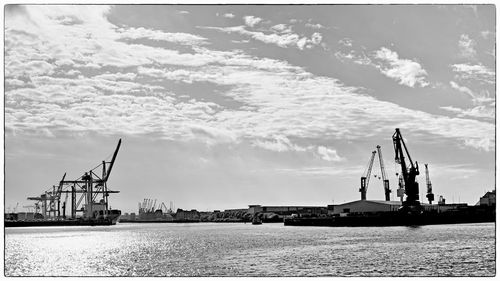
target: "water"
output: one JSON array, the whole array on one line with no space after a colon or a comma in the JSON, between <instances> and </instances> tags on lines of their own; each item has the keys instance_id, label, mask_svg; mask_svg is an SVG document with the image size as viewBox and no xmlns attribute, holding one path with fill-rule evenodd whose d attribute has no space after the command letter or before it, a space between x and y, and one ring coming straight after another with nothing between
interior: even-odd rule
<instances>
[{"instance_id":1,"label":"water","mask_svg":"<svg viewBox=\"0 0 500 281\"><path fill-rule=\"evenodd\" d=\"M273 224L254 225L248 224L201 223L197 224L118 224L114 226L86 227L61 227L5 228L5 276L12 276L495 276L495 223L478 224L442 225L415 227L364 227L360 228L296 227Z\"/></svg>"}]
</instances>

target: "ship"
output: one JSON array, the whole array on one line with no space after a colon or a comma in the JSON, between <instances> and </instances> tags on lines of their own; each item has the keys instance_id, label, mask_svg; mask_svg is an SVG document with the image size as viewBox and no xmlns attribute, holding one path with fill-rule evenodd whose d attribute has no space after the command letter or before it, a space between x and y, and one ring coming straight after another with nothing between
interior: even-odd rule
<instances>
[{"instance_id":1,"label":"ship","mask_svg":"<svg viewBox=\"0 0 500 281\"><path fill-rule=\"evenodd\" d=\"M66 172L57 186L55 185L49 190L39 196L26 198L35 202L34 206L35 212L22 214L16 213L7 213L4 217L4 227L11 227L61 226L84 226L115 225L121 216L121 210L111 208L108 200L110 194L119 193L119 191L108 189L107 183L117 156L121 143L120 139L114 152L111 161L102 161L101 164L85 173L79 178L75 180L65 180ZM69 195L71 198L70 215L66 216L66 205Z\"/></svg>"}]
</instances>

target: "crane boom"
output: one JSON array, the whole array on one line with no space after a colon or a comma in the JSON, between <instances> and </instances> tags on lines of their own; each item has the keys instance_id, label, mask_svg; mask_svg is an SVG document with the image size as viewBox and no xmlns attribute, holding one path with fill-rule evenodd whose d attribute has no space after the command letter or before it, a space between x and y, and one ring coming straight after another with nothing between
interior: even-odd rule
<instances>
[{"instance_id":1,"label":"crane boom","mask_svg":"<svg viewBox=\"0 0 500 281\"><path fill-rule=\"evenodd\" d=\"M377 151L372 151L372 154L370 160L369 160L367 169L364 174L361 178L361 186L359 190L361 193L361 200L366 200L366 194L370 178L371 172L373 165L374 160L376 152Z\"/></svg>"},{"instance_id":2,"label":"crane boom","mask_svg":"<svg viewBox=\"0 0 500 281\"><path fill-rule=\"evenodd\" d=\"M427 194L426 196L428 200L429 204L432 204L432 201L434 201L434 195L432 192L432 184L430 180L429 172L428 168L428 164L425 164L426 180L427 190Z\"/></svg>"},{"instance_id":3,"label":"crane boom","mask_svg":"<svg viewBox=\"0 0 500 281\"><path fill-rule=\"evenodd\" d=\"M64 184L65 176L66 178L66 174L65 172L60 182L58 188L57 195L60 199L62 189Z\"/></svg>"},{"instance_id":4,"label":"crane boom","mask_svg":"<svg viewBox=\"0 0 500 281\"><path fill-rule=\"evenodd\" d=\"M391 191L389 187L389 181L387 178L385 170L385 166L384 166L382 154L380 145L377 145L377 149L379 160L381 171L383 183L384 188L385 198L386 201L390 201L390 195Z\"/></svg>"},{"instance_id":5,"label":"crane boom","mask_svg":"<svg viewBox=\"0 0 500 281\"><path fill-rule=\"evenodd\" d=\"M106 182L108 179L112 169L117 155L121 144L121 140L120 138L116 148L109 166L107 172L106 171L106 176L103 180Z\"/></svg>"},{"instance_id":6,"label":"crane boom","mask_svg":"<svg viewBox=\"0 0 500 281\"><path fill-rule=\"evenodd\" d=\"M419 191L418 182L416 182L416 176L419 175L418 163L416 161L414 165L402 136L398 127L392 137L395 153L395 159L396 163L400 164L403 177L406 197L406 199L403 203L403 208L406 209L421 211L421 206L419 200ZM408 168L405 159L404 153L405 151L408 158L410 166Z\"/></svg>"}]
</instances>

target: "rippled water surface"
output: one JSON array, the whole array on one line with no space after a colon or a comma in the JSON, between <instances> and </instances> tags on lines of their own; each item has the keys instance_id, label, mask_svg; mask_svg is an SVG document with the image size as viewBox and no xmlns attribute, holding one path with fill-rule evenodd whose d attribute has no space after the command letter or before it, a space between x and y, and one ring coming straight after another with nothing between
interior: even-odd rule
<instances>
[{"instance_id":1,"label":"rippled water surface","mask_svg":"<svg viewBox=\"0 0 500 281\"><path fill-rule=\"evenodd\" d=\"M495 276L495 227L494 223L482 224L441 225L416 227L365 227L361 228L301 227L284 226L280 224L253 225L249 224L222 224L201 223L197 224L118 224L114 226L86 227L57 227L5 228L5 276L258 276Z\"/></svg>"}]
</instances>

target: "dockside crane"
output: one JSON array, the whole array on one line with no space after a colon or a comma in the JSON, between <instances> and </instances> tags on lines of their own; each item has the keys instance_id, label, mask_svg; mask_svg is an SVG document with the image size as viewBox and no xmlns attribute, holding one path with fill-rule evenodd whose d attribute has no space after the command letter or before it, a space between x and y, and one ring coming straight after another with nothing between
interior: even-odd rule
<instances>
[{"instance_id":1,"label":"dockside crane","mask_svg":"<svg viewBox=\"0 0 500 281\"><path fill-rule=\"evenodd\" d=\"M107 183L121 145L121 139L119 139L117 146L113 154L111 161L107 162L103 160L101 164L87 172L82 176L76 180L61 180L60 182L61 190L63 185L67 185L71 186L71 190L59 191L59 193L71 193L71 217L76 218L76 212L84 209L78 209L78 207L84 198L85 200L85 208L84 217L89 218L94 217L94 205L98 204L102 204L106 213L108 212L109 208L108 196L112 193L117 193L120 191L112 191L107 188ZM102 194L102 198L99 203L94 202L99 194ZM76 199L76 194L80 194L79 193L83 194L78 201ZM100 175L96 172L102 165L102 171Z\"/></svg>"},{"instance_id":2,"label":"dockside crane","mask_svg":"<svg viewBox=\"0 0 500 281\"><path fill-rule=\"evenodd\" d=\"M382 154L380 145L377 145L377 149L379 160L382 177L384 189L385 197L385 201L390 201L390 195L391 191L389 187L389 181L387 178L385 170L385 166L384 166Z\"/></svg>"},{"instance_id":3,"label":"dockside crane","mask_svg":"<svg viewBox=\"0 0 500 281\"><path fill-rule=\"evenodd\" d=\"M368 163L367 169L366 169L361 178L361 186L359 190L361 194L361 200L366 200L366 194L369 182L372 169L376 151L372 151L372 154Z\"/></svg>"},{"instance_id":4,"label":"dockside crane","mask_svg":"<svg viewBox=\"0 0 500 281\"><path fill-rule=\"evenodd\" d=\"M428 166L428 164L425 164L426 181L427 189L427 194L426 196L428 200L429 204L432 204L432 201L434 201L434 195L432 192L432 184L430 180Z\"/></svg>"},{"instance_id":5,"label":"dockside crane","mask_svg":"<svg viewBox=\"0 0 500 281\"><path fill-rule=\"evenodd\" d=\"M422 208L419 201L419 188L417 180L416 182L416 177L419 173L418 163L415 160L415 165L413 162L409 153L406 145L398 127L396 130L392 137L395 153L395 162L400 164L403 177L406 199L403 203L402 209L400 210L407 212L421 212ZM409 166L407 166L404 156L405 152L408 159Z\"/></svg>"}]
</instances>

